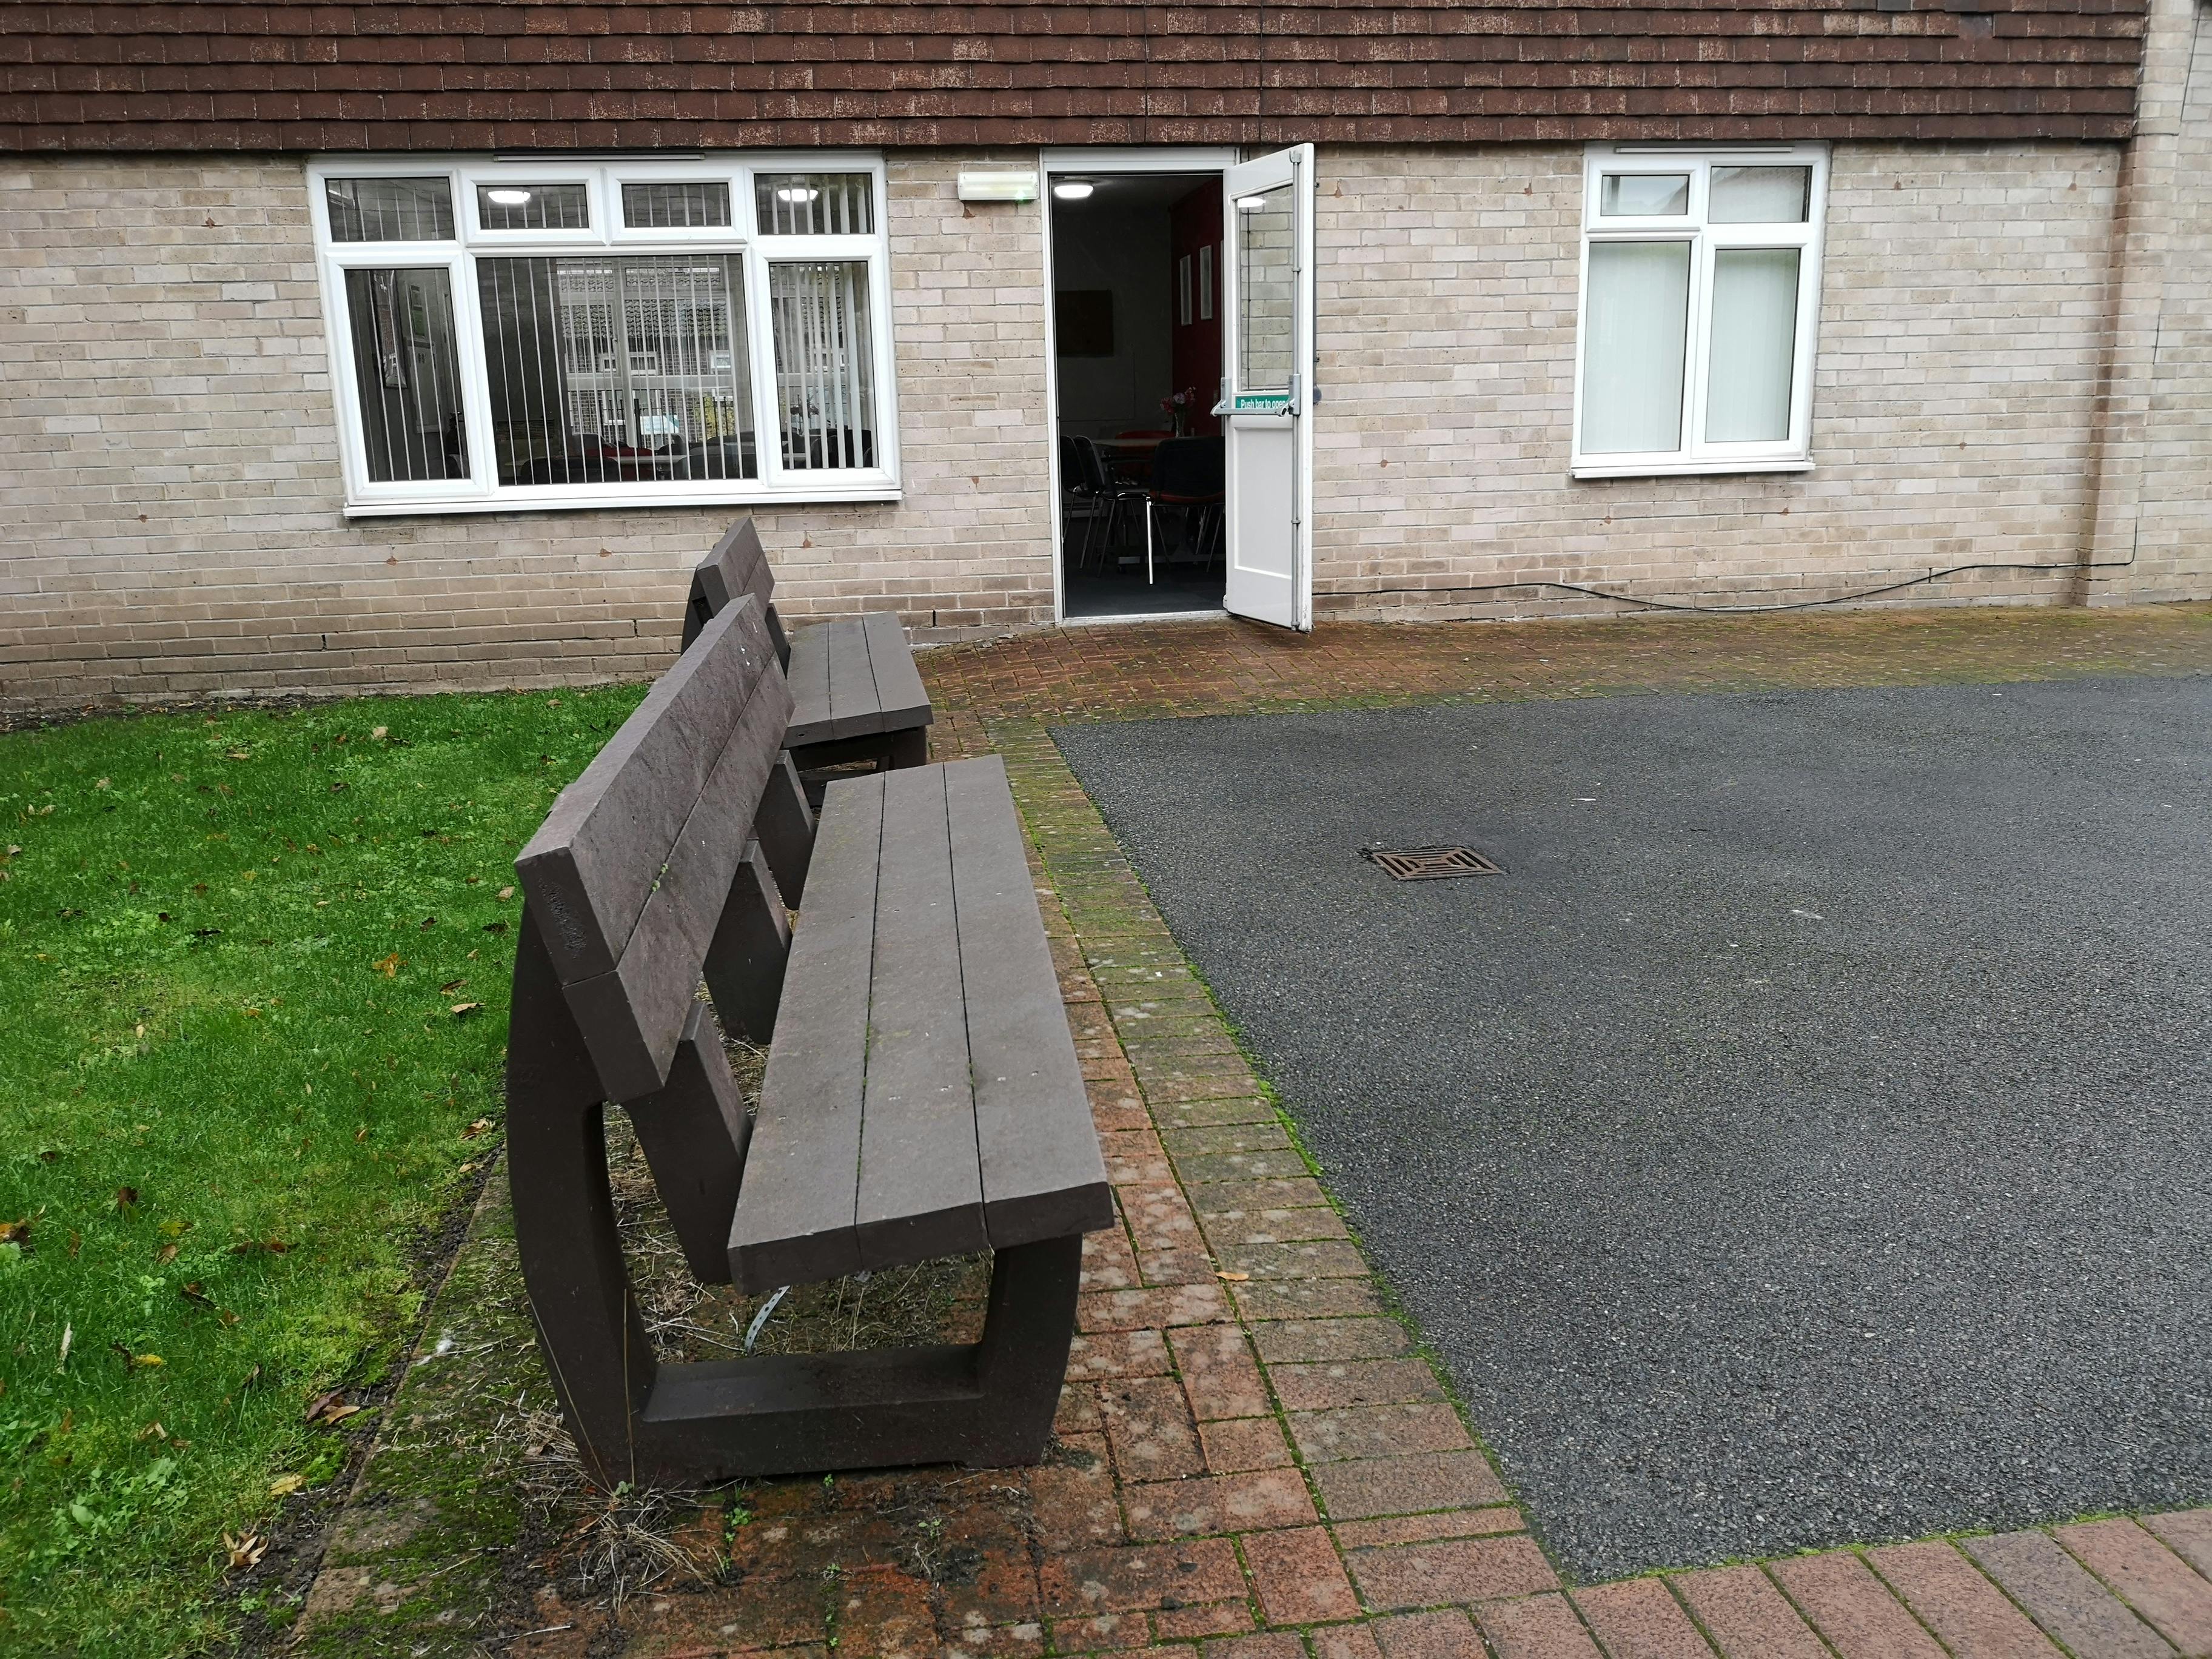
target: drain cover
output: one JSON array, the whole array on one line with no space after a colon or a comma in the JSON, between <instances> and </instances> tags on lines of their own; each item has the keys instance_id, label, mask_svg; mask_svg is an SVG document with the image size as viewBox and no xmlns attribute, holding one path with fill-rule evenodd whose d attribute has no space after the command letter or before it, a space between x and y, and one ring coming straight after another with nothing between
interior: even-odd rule
<instances>
[{"instance_id":1,"label":"drain cover","mask_svg":"<svg viewBox=\"0 0 2212 1659\"><path fill-rule=\"evenodd\" d=\"M1383 868L1394 879L1401 881L1453 878L1505 873L1501 866L1479 851L1462 845L1395 849L1362 848L1362 856Z\"/></svg>"}]
</instances>

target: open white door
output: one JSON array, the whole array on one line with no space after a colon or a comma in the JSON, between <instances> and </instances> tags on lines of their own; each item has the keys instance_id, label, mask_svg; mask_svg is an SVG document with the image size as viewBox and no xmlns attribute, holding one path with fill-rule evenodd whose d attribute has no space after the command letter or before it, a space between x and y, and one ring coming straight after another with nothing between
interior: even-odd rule
<instances>
[{"instance_id":1,"label":"open white door","mask_svg":"<svg viewBox=\"0 0 2212 1659\"><path fill-rule=\"evenodd\" d=\"M1224 385L1219 414L1225 429L1226 611L1302 631L1311 627L1311 371L1314 333L1314 147L1305 143L1229 167L1224 173Z\"/></svg>"}]
</instances>

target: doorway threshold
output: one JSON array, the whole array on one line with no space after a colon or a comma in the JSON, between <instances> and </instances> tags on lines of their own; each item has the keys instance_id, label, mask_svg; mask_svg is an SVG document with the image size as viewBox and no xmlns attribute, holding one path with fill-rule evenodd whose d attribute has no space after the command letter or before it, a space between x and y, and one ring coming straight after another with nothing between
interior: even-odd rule
<instances>
[{"instance_id":1,"label":"doorway threshold","mask_svg":"<svg viewBox=\"0 0 2212 1659\"><path fill-rule=\"evenodd\" d=\"M1064 617L1060 625L1065 628L1125 625L1137 623L1198 622L1225 619L1229 614L1225 609L1215 608L1203 610L1181 609L1157 611L1108 614Z\"/></svg>"}]
</instances>

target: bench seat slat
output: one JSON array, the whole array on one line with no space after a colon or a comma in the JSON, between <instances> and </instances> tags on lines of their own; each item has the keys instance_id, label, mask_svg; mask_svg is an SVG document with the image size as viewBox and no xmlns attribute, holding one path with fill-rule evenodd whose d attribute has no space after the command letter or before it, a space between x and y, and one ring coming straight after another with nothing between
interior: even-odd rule
<instances>
[{"instance_id":1,"label":"bench seat slat","mask_svg":"<svg viewBox=\"0 0 2212 1659\"><path fill-rule=\"evenodd\" d=\"M877 731L896 731L932 723L933 715L927 693L919 673L903 629L896 612L878 611L867 614L862 620L875 678Z\"/></svg>"},{"instance_id":2,"label":"bench seat slat","mask_svg":"<svg viewBox=\"0 0 2212 1659\"><path fill-rule=\"evenodd\" d=\"M800 922L794 931L782 1000L729 1243L734 1282L749 1295L856 1272L861 1267L855 1224L867 1041L867 1018L882 825L881 792L862 792L820 820Z\"/></svg>"},{"instance_id":3,"label":"bench seat slat","mask_svg":"<svg viewBox=\"0 0 2212 1659\"><path fill-rule=\"evenodd\" d=\"M736 1282L749 1291L990 1247L1002 1249L1111 1225L1111 1198L1001 759L992 757L834 781L825 799L805 902L797 927L752 1149L741 1188L730 1245Z\"/></svg>"},{"instance_id":4,"label":"bench seat slat","mask_svg":"<svg viewBox=\"0 0 2212 1659\"><path fill-rule=\"evenodd\" d=\"M983 1249L988 1243L958 948L957 914L943 769L923 767L890 772L840 785L835 794L880 793L883 826L857 1213L860 1257L871 1267ZM824 813L850 810L842 799Z\"/></svg>"},{"instance_id":5,"label":"bench seat slat","mask_svg":"<svg viewBox=\"0 0 2212 1659\"><path fill-rule=\"evenodd\" d=\"M795 749L830 740L833 734L830 647L833 624L821 624L799 629L790 636L791 651L787 673L794 703L791 724L784 739L787 748Z\"/></svg>"},{"instance_id":6,"label":"bench seat slat","mask_svg":"<svg viewBox=\"0 0 2212 1659\"><path fill-rule=\"evenodd\" d=\"M1097 1133L1050 952L1038 919L1038 899L1000 757L994 757L944 766L959 928L959 962L966 999L988 1232L995 1249L1113 1225L1113 1206Z\"/></svg>"},{"instance_id":7,"label":"bench seat slat","mask_svg":"<svg viewBox=\"0 0 2212 1659\"><path fill-rule=\"evenodd\" d=\"M877 730L878 701L874 672L864 626L851 618L821 625L820 631L827 636L831 739L872 735Z\"/></svg>"}]
</instances>

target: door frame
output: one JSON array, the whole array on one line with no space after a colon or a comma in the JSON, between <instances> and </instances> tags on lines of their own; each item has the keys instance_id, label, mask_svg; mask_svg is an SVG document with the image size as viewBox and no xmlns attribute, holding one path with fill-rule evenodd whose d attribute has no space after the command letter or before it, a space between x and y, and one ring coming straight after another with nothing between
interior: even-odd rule
<instances>
[{"instance_id":1,"label":"door frame","mask_svg":"<svg viewBox=\"0 0 2212 1659\"><path fill-rule=\"evenodd\" d=\"M1054 261L1051 185L1054 172L1103 174L1182 173L1224 175L1243 158L1235 146L1097 147L1048 147L1040 150L1038 196L1042 222L1046 415L1049 437L1048 449L1048 517L1052 559L1054 626L1066 625L1059 449ZM1225 612L1201 611L1158 614L1208 617Z\"/></svg>"}]
</instances>

